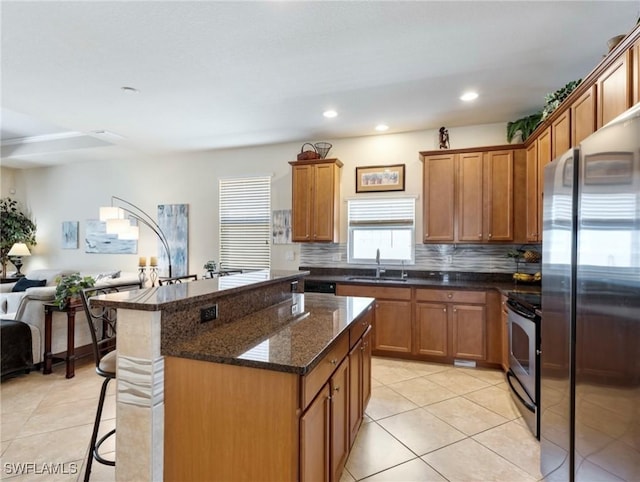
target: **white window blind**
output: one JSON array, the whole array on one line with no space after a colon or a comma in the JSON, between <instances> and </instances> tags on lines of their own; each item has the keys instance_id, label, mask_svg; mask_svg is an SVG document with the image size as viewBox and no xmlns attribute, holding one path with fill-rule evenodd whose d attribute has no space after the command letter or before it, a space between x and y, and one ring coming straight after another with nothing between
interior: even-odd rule
<instances>
[{"instance_id":1,"label":"white window blind","mask_svg":"<svg viewBox=\"0 0 640 482\"><path fill-rule=\"evenodd\" d=\"M387 264L413 263L415 258L415 199L406 197L400 198L383 198L368 198L348 200L348 226L349 234L348 263L369 264L375 263L379 251L381 262Z\"/></svg>"},{"instance_id":2,"label":"white window blind","mask_svg":"<svg viewBox=\"0 0 640 482\"><path fill-rule=\"evenodd\" d=\"M221 269L270 269L271 204L271 179L267 177L250 177L252 178L220 179L220 197L219 201L220 211L220 257Z\"/></svg>"}]
</instances>

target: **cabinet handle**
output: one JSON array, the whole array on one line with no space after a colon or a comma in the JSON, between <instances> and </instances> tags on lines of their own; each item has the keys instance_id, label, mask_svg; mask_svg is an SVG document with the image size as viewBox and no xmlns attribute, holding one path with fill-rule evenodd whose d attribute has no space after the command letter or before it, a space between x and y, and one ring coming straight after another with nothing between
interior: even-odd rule
<instances>
[{"instance_id":1,"label":"cabinet handle","mask_svg":"<svg viewBox=\"0 0 640 482\"><path fill-rule=\"evenodd\" d=\"M457 312L457 308L456 310L454 307L453 312Z\"/></svg>"},{"instance_id":2,"label":"cabinet handle","mask_svg":"<svg viewBox=\"0 0 640 482\"><path fill-rule=\"evenodd\" d=\"M448 293L447 296L448 298L452 298L453 294L452 293Z\"/></svg>"},{"instance_id":3,"label":"cabinet handle","mask_svg":"<svg viewBox=\"0 0 640 482\"><path fill-rule=\"evenodd\" d=\"M336 365L337 363L337 359L333 359L331 361L330 359L330 363L333 365Z\"/></svg>"},{"instance_id":4,"label":"cabinet handle","mask_svg":"<svg viewBox=\"0 0 640 482\"><path fill-rule=\"evenodd\" d=\"M446 312L448 310L445 308L443 308L443 312Z\"/></svg>"},{"instance_id":5,"label":"cabinet handle","mask_svg":"<svg viewBox=\"0 0 640 482\"><path fill-rule=\"evenodd\" d=\"M338 387L337 385L334 389L334 392L338 392L340 389L339 385Z\"/></svg>"},{"instance_id":6,"label":"cabinet handle","mask_svg":"<svg viewBox=\"0 0 640 482\"><path fill-rule=\"evenodd\" d=\"M364 351L365 347L365 345L363 344L360 349L362 351Z\"/></svg>"},{"instance_id":7,"label":"cabinet handle","mask_svg":"<svg viewBox=\"0 0 640 482\"><path fill-rule=\"evenodd\" d=\"M482 238L482 234L480 234L482 233L478 234L478 238Z\"/></svg>"}]
</instances>

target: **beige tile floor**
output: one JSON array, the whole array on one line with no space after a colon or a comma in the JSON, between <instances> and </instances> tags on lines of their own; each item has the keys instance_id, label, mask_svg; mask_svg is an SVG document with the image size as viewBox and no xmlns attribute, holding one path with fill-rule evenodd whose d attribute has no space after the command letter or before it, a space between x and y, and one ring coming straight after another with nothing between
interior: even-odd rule
<instances>
[{"instance_id":1,"label":"beige tile floor","mask_svg":"<svg viewBox=\"0 0 640 482\"><path fill-rule=\"evenodd\" d=\"M452 481L533 481L542 479L538 468L539 452L538 443L525 426L510 398L501 371L460 368L445 365L374 358L372 372L372 395L366 416L348 460L341 482L364 480L369 482ZM75 379L64 379L64 366L56 366L53 374L46 376L36 372L6 380L0 386L2 479L14 481L82 481L88 445L102 378L96 375L91 360L78 361ZM115 424L115 384L111 385L103 417L103 431L109 431ZM114 481L114 468L94 463L92 477L93 481ZM28 474L16 475L17 463L33 463ZM103 455L113 456L114 444L109 441ZM53 475L45 472L57 468L63 472Z\"/></svg>"}]
</instances>

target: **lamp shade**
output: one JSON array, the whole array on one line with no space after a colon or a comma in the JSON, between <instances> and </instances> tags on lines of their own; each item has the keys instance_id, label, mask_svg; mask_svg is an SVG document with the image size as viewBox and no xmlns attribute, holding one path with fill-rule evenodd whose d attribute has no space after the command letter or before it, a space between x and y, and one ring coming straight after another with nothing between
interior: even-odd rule
<instances>
[{"instance_id":1,"label":"lamp shade","mask_svg":"<svg viewBox=\"0 0 640 482\"><path fill-rule=\"evenodd\" d=\"M26 244L24 243L15 243L11 248L9 252L8 251L8 256L30 256L31 254Z\"/></svg>"},{"instance_id":2,"label":"lamp shade","mask_svg":"<svg viewBox=\"0 0 640 482\"><path fill-rule=\"evenodd\" d=\"M104 207L99 207L99 215L100 221L104 222L111 219L125 219L125 212L121 208L112 206L108 206Z\"/></svg>"},{"instance_id":3,"label":"lamp shade","mask_svg":"<svg viewBox=\"0 0 640 482\"><path fill-rule=\"evenodd\" d=\"M106 234L114 234L119 235L129 230L130 226L130 221L127 219L106 219Z\"/></svg>"}]
</instances>

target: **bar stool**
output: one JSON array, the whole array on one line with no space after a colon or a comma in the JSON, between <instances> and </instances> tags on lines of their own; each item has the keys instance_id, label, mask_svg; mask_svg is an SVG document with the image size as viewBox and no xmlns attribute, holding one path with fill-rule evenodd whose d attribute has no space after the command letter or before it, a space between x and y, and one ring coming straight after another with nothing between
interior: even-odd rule
<instances>
[{"instance_id":1,"label":"bar stool","mask_svg":"<svg viewBox=\"0 0 640 482\"><path fill-rule=\"evenodd\" d=\"M100 288L87 288L82 290L81 296L91 336L97 374L105 378L102 384L89 450L84 479L85 482L89 481L93 459L100 463L110 466L115 466L115 460L109 460L102 457L99 453L100 446L116 432L115 428L97 440L101 418L109 382L116 377L117 352L115 351L116 345L116 318L117 312L114 308L96 307L91 307L89 298L97 295L137 289L142 288L141 283L135 284L123 284Z\"/></svg>"}]
</instances>

